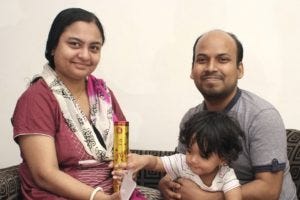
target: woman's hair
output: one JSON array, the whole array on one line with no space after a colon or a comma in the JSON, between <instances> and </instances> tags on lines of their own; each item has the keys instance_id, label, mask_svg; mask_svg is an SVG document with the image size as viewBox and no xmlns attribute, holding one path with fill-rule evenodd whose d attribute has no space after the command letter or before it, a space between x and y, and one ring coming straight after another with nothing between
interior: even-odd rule
<instances>
[{"instance_id":1,"label":"woman's hair","mask_svg":"<svg viewBox=\"0 0 300 200\"><path fill-rule=\"evenodd\" d=\"M104 43L105 40L104 31L101 23L95 14L80 8L70 8L63 10L57 15L52 24L49 32L46 46L45 55L46 58L49 62L50 67L54 69L55 68L54 59L52 54L53 48L54 50L57 46L58 42L61 35L65 30L65 29L73 23L79 21L90 22L94 22L97 26L101 34Z\"/></svg>"},{"instance_id":2,"label":"woman's hair","mask_svg":"<svg viewBox=\"0 0 300 200\"><path fill-rule=\"evenodd\" d=\"M205 158L209 158L212 153L216 153L219 157L223 159L229 164L233 161L237 159L239 154L242 150L241 137L244 138L244 133L241 129L238 123L232 118L222 112L202 111L193 115L184 125L184 127L179 136L179 141L188 148L189 148L196 142L199 148L199 152L201 157Z\"/></svg>"}]
</instances>

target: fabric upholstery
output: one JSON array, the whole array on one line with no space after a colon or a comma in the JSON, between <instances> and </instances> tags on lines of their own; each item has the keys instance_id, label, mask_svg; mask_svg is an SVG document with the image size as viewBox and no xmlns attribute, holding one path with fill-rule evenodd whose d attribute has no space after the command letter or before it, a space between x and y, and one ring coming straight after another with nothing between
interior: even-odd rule
<instances>
[{"instance_id":1,"label":"fabric upholstery","mask_svg":"<svg viewBox=\"0 0 300 200\"><path fill-rule=\"evenodd\" d=\"M20 186L18 172L18 166L16 165L17 166L13 166L6 168L0 169L0 199L20 199Z\"/></svg>"}]
</instances>

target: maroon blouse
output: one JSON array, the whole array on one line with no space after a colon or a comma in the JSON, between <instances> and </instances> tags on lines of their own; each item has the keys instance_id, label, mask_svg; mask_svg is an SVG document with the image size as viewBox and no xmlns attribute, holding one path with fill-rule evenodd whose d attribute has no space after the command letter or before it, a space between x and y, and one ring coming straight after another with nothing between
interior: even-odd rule
<instances>
[{"instance_id":1,"label":"maroon blouse","mask_svg":"<svg viewBox=\"0 0 300 200\"><path fill-rule=\"evenodd\" d=\"M69 128L64 118L58 103L55 97L44 81L40 79L26 90L18 100L13 116L12 121L15 141L18 142L18 138L23 135L36 134L48 136L54 138L59 166L61 170L82 182L93 187L99 186L103 188L105 192L110 193L112 192L112 184L111 171L108 167L108 162L103 162L96 166L92 167L84 167L77 165L80 160L94 159L90 155L86 153L83 146L72 131ZM21 188L24 199L64 199L49 192L39 188L34 182L27 165L26 161L24 159L20 165L19 171L21 179ZM115 97L111 90L111 94L113 109L118 119L119 120L126 120L124 115Z\"/></svg>"}]
</instances>

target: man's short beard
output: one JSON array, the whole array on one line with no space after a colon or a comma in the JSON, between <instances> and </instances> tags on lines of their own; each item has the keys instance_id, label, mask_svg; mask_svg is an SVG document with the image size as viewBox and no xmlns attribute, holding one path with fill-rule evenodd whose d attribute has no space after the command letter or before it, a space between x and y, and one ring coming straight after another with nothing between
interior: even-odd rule
<instances>
[{"instance_id":1,"label":"man's short beard","mask_svg":"<svg viewBox=\"0 0 300 200\"><path fill-rule=\"evenodd\" d=\"M201 88L202 89L198 88L198 89L203 96L206 101L211 101L211 102L215 101L219 101L225 99L232 94L237 86L236 84L230 87L231 88L226 88L226 90L218 91L213 91L209 90L207 91Z\"/></svg>"}]
</instances>

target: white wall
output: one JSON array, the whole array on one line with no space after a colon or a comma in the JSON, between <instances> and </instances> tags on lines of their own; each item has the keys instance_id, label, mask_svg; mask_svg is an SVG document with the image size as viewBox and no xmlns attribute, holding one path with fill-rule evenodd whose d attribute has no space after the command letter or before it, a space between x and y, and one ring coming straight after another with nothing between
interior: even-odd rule
<instances>
[{"instance_id":1,"label":"white wall","mask_svg":"<svg viewBox=\"0 0 300 200\"><path fill-rule=\"evenodd\" d=\"M150 0L116 0L112 1L98 0L77 1L73 0L53 0L49 1L29 0L12 0L0 2L0 49L1 55L0 92L1 96L0 111L0 168L20 162L19 150L12 138L12 128L10 121L17 99L26 88L31 76L41 72L42 66L45 62L44 53L46 39L50 25L56 14L63 9L69 7L81 7L95 13L101 20L105 29L107 40L104 46L101 63L95 73L99 77L104 78L115 93L130 123L130 148L169 150L173 150L177 143L178 125L182 116L188 108L200 102L202 98L189 77L191 65L192 47L197 36L210 29L219 28L233 32L239 37L245 47L245 56L244 60L245 76L239 83L240 87L252 91L265 98L275 105L281 113L287 128L293 128L300 129L300 108L299 82L300 46L299 36L300 32L300 0L225 0L221 1L217 0Z\"/></svg>"}]
</instances>

